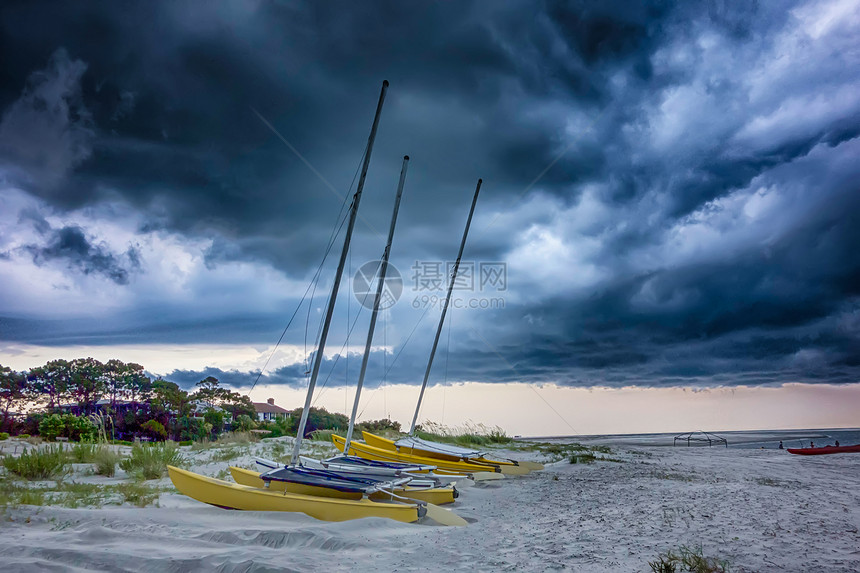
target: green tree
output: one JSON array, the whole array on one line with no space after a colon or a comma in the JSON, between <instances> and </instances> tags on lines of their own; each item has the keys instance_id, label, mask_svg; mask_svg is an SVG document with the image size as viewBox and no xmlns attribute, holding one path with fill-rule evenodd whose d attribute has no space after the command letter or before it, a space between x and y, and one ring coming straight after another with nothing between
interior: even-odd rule
<instances>
[{"instance_id":1,"label":"green tree","mask_svg":"<svg viewBox=\"0 0 860 573\"><path fill-rule=\"evenodd\" d=\"M206 433L203 426L203 422L198 418L187 416L182 416L176 420L176 434L180 441L191 440L201 440L207 437Z\"/></svg>"},{"instance_id":2,"label":"green tree","mask_svg":"<svg viewBox=\"0 0 860 573\"><path fill-rule=\"evenodd\" d=\"M367 421L356 424L356 428L372 432L377 432L389 429L399 432L401 431L401 426L399 422L393 421L389 418Z\"/></svg>"},{"instance_id":3,"label":"green tree","mask_svg":"<svg viewBox=\"0 0 860 573\"><path fill-rule=\"evenodd\" d=\"M72 374L71 362L60 359L51 361L43 366L31 369L27 376L28 385L27 389L34 402L46 405L49 410L69 399L69 388L71 384Z\"/></svg>"},{"instance_id":4,"label":"green tree","mask_svg":"<svg viewBox=\"0 0 860 573\"><path fill-rule=\"evenodd\" d=\"M12 407L19 408L26 400L26 377L22 374L11 370L11 368L0 365L0 405L2 408L2 423L0 423L0 430L5 431L11 430L11 422L9 419L9 412Z\"/></svg>"},{"instance_id":5,"label":"green tree","mask_svg":"<svg viewBox=\"0 0 860 573\"><path fill-rule=\"evenodd\" d=\"M180 433L181 428L171 422L179 418L188 417L191 412L191 397L175 383L160 378L152 382L152 397L150 401L150 407L152 414L159 418L165 427L171 429L174 438Z\"/></svg>"},{"instance_id":6,"label":"green tree","mask_svg":"<svg viewBox=\"0 0 860 573\"><path fill-rule=\"evenodd\" d=\"M133 403L146 402L151 398L153 390L153 384L150 378L144 374L144 366L134 363L126 363L123 379L123 396Z\"/></svg>"},{"instance_id":7,"label":"green tree","mask_svg":"<svg viewBox=\"0 0 860 573\"><path fill-rule=\"evenodd\" d=\"M134 363L125 363L119 360L113 359L105 364L104 375L107 395L110 399L111 410L116 412L116 401L125 399L133 403L136 412L138 402L145 402L149 400L152 394L152 381L146 376L142 365Z\"/></svg>"},{"instance_id":8,"label":"green tree","mask_svg":"<svg viewBox=\"0 0 860 573\"><path fill-rule=\"evenodd\" d=\"M184 416L189 414L191 410L191 403L190 396L175 383L159 378L153 382L152 396L151 400L152 406L162 412L166 412L174 416Z\"/></svg>"},{"instance_id":9,"label":"green tree","mask_svg":"<svg viewBox=\"0 0 860 573\"><path fill-rule=\"evenodd\" d=\"M240 431L248 431L254 428L255 424L251 417L246 414L241 414L234 417L234 421L233 428Z\"/></svg>"},{"instance_id":10,"label":"green tree","mask_svg":"<svg viewBox=\"0 0 860 573\"><path fill-rule=\"evenodd\" d=\"M65 434L65 422L60 414L52 414L44 417L40 422L38 428L39 432L39 435L46 440L52 441L58 436Z\"/></svg>"},{"instance_id":11,"label":"green tree","mask_svg":"<svg viewBox=\"0 0 860 573\"><path fill-rule=\"evenodd\" d=\"M116 403L123 391L124 385L124 378L126 367L125 363L116 359L110 359L104 366L105 395L109 398L111 411L116 412Z\"/></svg>"},{"instance_id":12,"label":"green tree","mask_svg":"<svg viewBox=\"0 0 860 573\"><path fill-rule=\"evenodd\" d=\"M213 436L217 437L224 429L225 415L223 411L211 409L204 413L204 423L211 424Z\"/></svg>"},{"instance_id":13,"label":"green tree","mask_svg":"<svg viewBox=\"0 0 860 573\"><path fill-rule=\"evenodd\" d=\"M219 406L229 398L230 391L220 386L219 382L216 377L209 376L196 384L197 390L192 394L191 398L202 403L208 408L212 408Z\"/></svg>"},{"instance_id":14,"label":"green tree","mask_svg":"<svg viewBox=\"0 0 860 573\"><path fill-rule=\"evenodd\" d=\"M349 420L345 415L337 413L330 413L324 408L319 408L311 407L309 413L303 438L309 436L313 431L320 430L345 430L348 426ZM297 428L302 414L303 408L300 407L290 412L291 428Z\"/></svg>"},{"instance_id":15,"label":"green tree","mask_svg":"<svg viewBox=\"0 0 860 573\"><path fill-rule=\"evenodd\" d=\"M97 435L97 427L93 421L87 416L77 416L70 414L66 414L61 417L64 425L63 432L59 435L63 435L74 441L95 442Z\"/></svg>"},{"instance_id":16,"label":"green tree","mask_svg":"<svg viewBox=\"0 0 860 573\"><path fill-rule=\"evenodd\" d=\"M163 425L156 420L149 420L142 425L142 430L150 437L156 440L162 441L167 438L167 432Z\"/></svg>"},{"instance_id":17,"label":"green tree","mask_svg":"<svg viewBox=\"0 0 860 573\"><path fill-rule=\"evenodd\" d=\"M252 419L256 417L256 411L251 400L248 396L240 394L236 392L228 392L227 396L220 406L231 415L232 419L235 420L240 416L245 415Z\"/></svg>"},{"instance_id":18,"label":"green tree","mask_svg":"<svg viewBox=\"0 0 860 573\"><path fill-rule=\"evenodd\" d=\"M105 391L105 365L92 357L75 359L71 363L71 378L69 388L71 396L77 401L83 413L90 414L94 412L96 402L101 398Z\"/></svg>"}]
</instances>

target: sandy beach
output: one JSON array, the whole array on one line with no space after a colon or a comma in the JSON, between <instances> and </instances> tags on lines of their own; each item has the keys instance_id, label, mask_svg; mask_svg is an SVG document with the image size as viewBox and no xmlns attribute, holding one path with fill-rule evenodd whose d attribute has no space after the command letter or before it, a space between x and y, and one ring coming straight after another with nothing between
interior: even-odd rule
<instances>
[{"instance_id":1,"label":"sandy beach","mask_svg":"<svg viewBox=\"0 0 860 573\"><path fill-rule=\"evenodd\" d=\"M727 560L730 571L808 571L847 572L860 570L860 455L801 457L777 450L616 446L606 457L618 460L571 464L567 458L548 463L544 472L466 487L452 508L471 523L467 527L449 528L428 524L404 524L377 518L338 523L321 522L301 514L229 511L207 506L171 491L169 479L148 482L164 489L154 506L139 508L128 504L75 508L20 505L3 509L0 531L0 556L3 572L60 571L406 571L426 569L476 571L651 571L648 562L667 550L699 546L705 556ZM216 449L191 453L190 469L213 476L230 464L250 466L252 453L265 453L272 439L243 449L243 456L229 461L212 461ZM120 471L114 479L88 475L78 466L67 480L94 483L114 483L124 480ZM539 452L510 452L524 459L548 460Z\"/></svg>"}]
</instances>

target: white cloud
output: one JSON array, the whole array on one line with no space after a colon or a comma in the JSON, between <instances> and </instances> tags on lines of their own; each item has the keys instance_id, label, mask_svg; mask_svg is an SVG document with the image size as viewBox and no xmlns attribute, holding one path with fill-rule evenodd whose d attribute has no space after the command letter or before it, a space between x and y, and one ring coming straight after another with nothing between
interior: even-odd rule
<instances>
[{"instance_id":1,"label":"white cloud","mask_svg":"<svg viewBox=\"0 0 860 573\"><path fill-rule=\"evenodd\" d=\"M4 207L0 220L3 224L0 249L6 256L0 259L0 278L4 293L0 312L43 318L104 315L123 310L128 311L155 306L183 309L184 313L199 317L210 313L214 316L245 311L271 312L288 298L301 296L306 286L305 279L291 280L267 264L253 261L237 261L206 265L205 254L214 239L189 237L161 230L140 232L145 217L127 205L120 203L105 203L63 213L53 211L44 203L16 189L0 190L0 203ZM109 252L123 254L133 247L139 259L140 268L130 271L128 284L117 284L102 275L78 272L63 259L35 262L28 246L42 246L46 240L31 219L19 216L23 212L37 212L52 229L75 226L83 229L88 238Z\"/></svg>"},{"instance_id":2,"label":"white cloud","mask_svg":"<svg viewBox=\"0 0 860 573\"><path fill-rule=\"evenodd\" d=\"M601 263L602 243L602 233L595 232L608 226L611 214L607 206L600 200L598 188L586 188L575 205L565 208L558 199L547 196L537 195L523 207L527 212L538 207L553 214L547 222L533 224L519 233L514 248L506 255L509 277L513 297L531 299L567 292L587 290L606 278L611 271Z\"/></svg>"}]
</instances>

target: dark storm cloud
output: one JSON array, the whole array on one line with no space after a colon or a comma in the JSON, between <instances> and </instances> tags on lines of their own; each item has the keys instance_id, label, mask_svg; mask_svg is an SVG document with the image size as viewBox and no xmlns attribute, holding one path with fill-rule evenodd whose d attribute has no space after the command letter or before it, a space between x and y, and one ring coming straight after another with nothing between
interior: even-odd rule
<instances>
[{"instance_id":1,"label":"dark storm cloud","mask_svg":"<svg viewBox=\"0 0 860 573\"><path fill-rule=\"evenodd\" d=\"M134 247L130 247L124 254L116 254L109 251L104 245L91 242L80 227L68 226L58 229L53 229L48 233L47 242L44 246L29 245L22 248L31 254L35 264L40 266L53 261L65 262L68 267L85 275L100 274L119 285L128 284L130 273L140 268L139 255Z\"/></svg>"},{"instance_id":2,"label":"dark storm cloud","mask_svg":"<svg viewBox=\"0 0 860 573\"><path fill-rule=\"evenodd\" d=\"M254 381L254 373L242 373L235 370L227 371L216 368L206 368L200 371L184 370L175 370L162 377L181 386L180 387L187 389L192 389L199 382L210 376L216 378L222 386L230 388L247 387Z\"/></svg>"},{"instance_id":3,"label":"dark storm cloud","mask_svg":"<svg viewBox=\"0 0 860 573\"><path fill-rule=\"evenodd\" d=\"M0 7L0 52L16 54L0 70L0 163L4 178L60 214L110 202L123 202L139 213L138 234L205 240L201 255L209 272L236 263L260 262L300 282L313 275L359 163L381 79L392 81L362 206L354 257L377 258L402 154L413 156L393 255L403 271L416 260L452 260L476 177L486 178L466 257L508 262L511 275L506 308L457 317L449 360L449 380L560 382L575 385L769 384L793 380L856 382L860 307L860 235L856 229L860 104L857 100L856 11L815 22L827 5L715 1L700 3L481 2L362 5L336 2L285 5L104 3L54 5L49 19L36 3ZM122 317L77 324L79 340L273 342L292 310L252 308L236 285L209 285L242 300L244 314L222 303L206 308L149 300ZM37 264L59 263L131 287L148 262L139 250L109 246L87 225L49 223L35 208L22 209L17 220L44 238L26 247ZM422 327L387 379L411 383L420 375L434 329ZM55 343L75 339L75 326L58 326L48 341L37 318L7 320L4 338ZM257 109L335 188L318 179L252 111ZM401 343L414 321L406 296L391 316ZM269 383L304 384L304 365L266 373ZM221 372L239 385L251 373ZM568 278L594 272L583 288ZM303 332L289 332L287 342L303 343ZM175 373L188 382L204 372Z\"/></svg>"},{"instance_id":4,"label":"dark storm cloud","mask_svg":"<svg viewBox=\"0 0 860 573\"><path fill-rule=\"evenodd\" d=\"M71 60L65 49L59 49L51 56L46 69L29 74L19 99L5 109L0 120L0 163L29 186L49 196L55 196L69 171L80 164L90 156L90 144L94 135L91 116L84 104L79 84L87 66L79 60Z\"/></svg>"},{"instance_id":5,"label":"dark storm cloud","mask_svg":"<svg viewBox=\"0 0 860 573\"><path fill-rule=\"evenodd\" d=\"M184 387L190 387L208 376L216 377L222 385L247 388L253 385L283 385L298 388L307 388L309 364L301 363L272 369L266 372L255 371L243 372L236 370L224 370L210 367L200 370L176 370L164 375L164 378L178 383ZM327 388L342 387L347 380L353 385L361 362L361 356L357 353L339 353L322 361L317 389L319 394ZM382 368L383 360L382 351L372 351L364 384L365 389L379 388L381 384L402 383L410 383L415 381L417 372L407 364L408 359L404 358L400 365L390 364L391 357L387 368Z\"/></svg>"}]
</instances>

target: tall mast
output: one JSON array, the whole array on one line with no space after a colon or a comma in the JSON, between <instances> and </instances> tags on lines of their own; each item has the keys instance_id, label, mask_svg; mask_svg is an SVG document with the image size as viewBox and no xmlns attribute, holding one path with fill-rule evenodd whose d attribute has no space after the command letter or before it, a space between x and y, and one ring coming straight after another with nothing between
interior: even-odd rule
<instances>
[{"instance_id":1,"label":"tall mast","mask_svg":"<svg viewBox=\"0 0 860 573\"><path fill-rule=\"evenodd\" d=\"M389 83L386 79L382 86L369 138L356 193L353 198L343 247L331 292L320 338L319 346L316 351L306 398L300 421L294 446L289 465L295 465L298 460L302 440L308 417L315 385L318 377L329 328L335 305L338 291L350 244L352 234L365 181L382 108Z\"/></svg>"},{"instance_id":2,"label":"tall mast","mask_svg":"<svg viewBox=\"0 0 860 573\"><path fill-rule=\"evenodd\" d=\"M348 455L355 424L360 397L370 353L378 312L387 271L391 247L408 166L409 157L404 155L395 201L387 242L380 265L379 275L365 348L352 411L345 440L344 454Z\"/></svg>"},{"instance_id":3,"label":"tall mast","mask_svg":"<svg viewBox=\"0 0 860 573\"><path fill-rule=\"evenodd\" d=\"M418 401L409 432L410 436L414 435L416 423L427 384L443 326L459 267L466 240L471 223L479 192L482 184L482 179L479 179L476 188L468 217L451 278L434 341L425 373Z\"/></svg>"}]
</instances>

